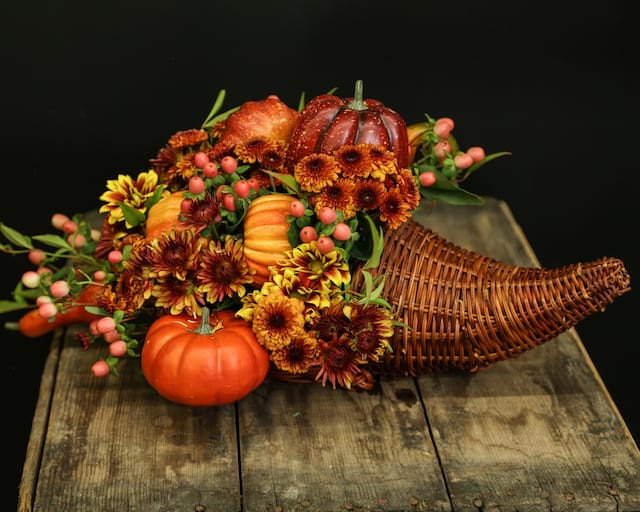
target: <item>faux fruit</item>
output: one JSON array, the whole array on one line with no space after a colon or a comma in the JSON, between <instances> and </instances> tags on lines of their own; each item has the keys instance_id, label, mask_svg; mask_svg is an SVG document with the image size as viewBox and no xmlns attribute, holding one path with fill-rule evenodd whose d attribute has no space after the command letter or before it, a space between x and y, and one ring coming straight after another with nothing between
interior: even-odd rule
<instances>
[{"instance_id":1,"label":"faux fruit","mask_svg":"<svg viewBox=\"0 0 640 512\"><path fill-rule=\"evenodd\" d=\"M146 236L147 240L160 237L163 232L169 231L174 227L179 228L179 218L181 211L181 205L183 198L183 191L177 191L165 197L152 206L148 213L146 224Z\"/></svg>"},{"instance_id":2,"label":"faux fruit","mask_svg":"<svg viewBox=\"0 0 640 512\"><path fill-rule=\"evenodd\" d=\"M244 255L249 267L255 269L254 281L259 284L265 283L269 276L269 266L273 265L284 256L285 251L292 249L287 236L289 224L286 220L291 204L296 198L283 194L268 194L257 198L251 202L244 220Z\"/></svg>"},{"instance_id":3,"label":"faux fruit","mask_svg":"<svg viewBox=\"0 0 640 512\"><path fill-rule=\"evenodd\" d=\"M240 318L236 318L231 310L220 311L210 314L208 309L204 307L201 319L195 319L186 314L161 316L149 327L141 355L142 371L148 383L164 398L176 403L192 406L210 406L227 404L239 400L257 388L263 381L269 369L269 361L267 353L258 343L249 324Z\"/></svg>"},{"instance_id":4,"label":"faux fruit","mask_svg":"<svg viewBox=\"0 0 640 512\"><path fill-rule=\"evenodd\" d=\"M287 158L288 165L292 166L305 156L314 153L330 153L343 145L368 143L382 146L395 153L399 168L407 167L409 160L407 128L404 119L395 111L386 107L379 101L372 99L363 99L362 81L357 81L353 99L345 99L332 95L323 95L315 97L303 109L289 144Z\"/></svg>"}]
</instances>

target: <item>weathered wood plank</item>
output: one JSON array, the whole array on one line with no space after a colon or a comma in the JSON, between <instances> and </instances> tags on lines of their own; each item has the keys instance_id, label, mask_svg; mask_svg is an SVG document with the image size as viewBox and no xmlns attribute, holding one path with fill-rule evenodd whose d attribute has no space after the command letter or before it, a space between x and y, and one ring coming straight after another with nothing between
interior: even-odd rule
<instances>
[{"instance_id":1,"label":"weathered wood plank","mask_svg":"<svg viewBox=\"0 0 640 512\"><path fill-rule=\"evenodd\" d=\"M246 512L270 510L296 511L395 510L449 511L450 504L413 378L382 382L369 393L324 388L319 384L291 384L271 381L239 403L239 425L244 508Z\"/></svg>"},{"instance_id":2,"label":"weathered wood plank","mask_svg":"<svg viewBox=\"0 0 640 512\"><path fill-rule=\"evenodd\" d=\"M190 408L170 403L161 398L145 382L136 360L130 360L123 369L119 378L95 379L90 372L90 367L104 347L84 352L71 332L66 338L60 358L34 507L37 512L63 510L68 512L101 511L117 511L174 512L178 510L195 510L197 505L205 506L207 510L240 510L240 494L237 461L237 447L234 405L212 408Z\"/></svg>"},{"instance_id":3,"label":"weathered wood plank","mask_svg":"<svg viewBox=\"0 0 640 512\"><path fill-rule=\"evenodd\" d=\"M572 330L516 359L498 363L491 368L473 375L443 374L422 377L418 380L455 511L542 511L555 510L607 511L640 510L640 455L635 444L582 346L576 331ZM480 213L454 215L443 205L422 221L453 242L508 263L533 266L539 265L524 237L503 203L489 200Z\"/></svg>"}]
</instances>

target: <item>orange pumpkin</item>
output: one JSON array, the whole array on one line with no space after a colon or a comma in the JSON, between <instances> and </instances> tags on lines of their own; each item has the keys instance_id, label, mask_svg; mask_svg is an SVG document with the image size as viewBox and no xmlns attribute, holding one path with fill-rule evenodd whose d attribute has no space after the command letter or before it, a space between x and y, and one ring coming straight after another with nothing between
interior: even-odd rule
<instances>
[{"instance_id":1,"label":"orange pumpkin","mask_svg":"<svg viewBox=\"0 0 640 512\"><path fill-rule=\"evenodd\" d=\"M250 204L244 220L244 256L249 266L257 271L253 280L260 285L269 278L269 266L273 265L284 256L285 251L290 250L291 246L287 236L289 225L286 218L289 213L289 206L296 198L283 194L268 194L257 198Z\"/></svg>"},{"instance_id":2,"label":"orange pumpkin","mask_svg":"<svg viewBox=\"0 0 640 512\"><path fill-rule=\"evenodd\" d=\"M160 237L163 232L170 231L173 226L180 230L179 220L179 216L181 212L180 207L183 197L183 191L177 191L163 198L151 207L149 210L146 222L146 239L149 240Z\"/></svg>"},{"instance_id":3,"label":"orange pumpkin","mask_svg":"<svg viewBox=\"0 0 640 512\"><path fill-rule=\"evenodd\" d=\"M141 354L142 371L148 383L164 398L173 402L191 406L208 406L228 404L239 400L257 388L263 381L269 369L269 360L266 350L259 345L251 328L247 322L234 316L233 312L228 310L212 313L210 318L208 309L204 308L201 321L184 314L160 316L149 328Z\"/></svg>"}]
</instances>

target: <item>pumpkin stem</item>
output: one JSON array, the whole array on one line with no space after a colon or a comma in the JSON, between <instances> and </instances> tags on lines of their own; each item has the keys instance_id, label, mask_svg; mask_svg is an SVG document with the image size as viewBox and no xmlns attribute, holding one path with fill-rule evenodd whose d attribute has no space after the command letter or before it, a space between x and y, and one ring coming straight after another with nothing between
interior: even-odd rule
<instances>
[{"instance_id":1,"label":"pumpkin stem","mask_svg":"<svg viewBox=\"0 0 640 512\"><path fill-rule=\"evenodd\" d=\"M366 110L367 108L364 102L363 97L363 80L356 80L355 87L354 96L351 102L347 105L349 109L358 110Z\"/></svg>"},{"instance_id":2,"label":"pumpkin stem","mask_svg":"<svg viewBox=\"0 0 640 512\"><path fill-rule=\"evenodd\" d=\"M207 307L203 307L202 309L201 322L198 328L193 331L194 333L199 334L205 335L215 333L216 329L210 325L210 321L209 320L210 316L210 312Z\"/></svg>"}]
</instances>

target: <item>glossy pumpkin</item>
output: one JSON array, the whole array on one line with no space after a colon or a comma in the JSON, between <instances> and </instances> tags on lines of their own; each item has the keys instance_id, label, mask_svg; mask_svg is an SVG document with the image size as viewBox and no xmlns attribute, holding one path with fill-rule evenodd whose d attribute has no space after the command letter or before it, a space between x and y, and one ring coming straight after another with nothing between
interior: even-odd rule
<instances>
[{"instance_id":1,"label":"glossy pumpkin","mask_svg":"<svg viewBox=\"0 0 640 512\"><path fill-rule=\"evenodd\" d=\"M345 99L332 95L321 95L311 100L302 111L288 147L287 162L290 167L306 156L313 153L329 153L346 144L360 144L369 143L383 146L395 153L398 165L402 168L407 168L409 150L406 123L398 113L386 107L380 101L362 98L362 81L357 81L354 99Z\"/></svg>"},{"instance_id":2,"label":"glossy pumpkin","mask_svg":"<svg viewBox=\"0 0 640 512\"><path fill-rule=\"evenodd\" d=\"M268 354L258 343L248 323L234 316L232 311L220 311L209 315L208 310L204 309L202 319L194 319L187 315L165 315L156 320L149 328L141 354L142 370L147 381L162 397L173 402L191 406L208 406L228 404L239 400L254 390L263 382L269 368Z\"/></svg>"},{"instance_id":3,"label":"glossy pumpkin","mask_svg":"<svg viewBox=\"0 0 640 512\"><path fill-rule=\"evenodd\" d=\"M160 237L163 232L170 231L173 226L180 230L179 220L179 216L181 212L180 208L183 198L183 191L177 191L163 198L151 207L148 213L146 224L146 236L147 240Z\"/></svg>"},{"instance_id":4,"label":"glossy pumpkin","mask_svg":"<svg viewBox=\"0 0 640 512\"><path fill-rule=\"evenodd\" d=\"M285 251L292 249L288 239L289 224L286 220L290 204L296 199L292 196L281 194L269 194L256 198L250 205L244 220L244 255L249 267L255 269L254 281L259 284L263 283L269 278L269 266L273 265L284 256Z\"/></svg>"}]
</instances>

